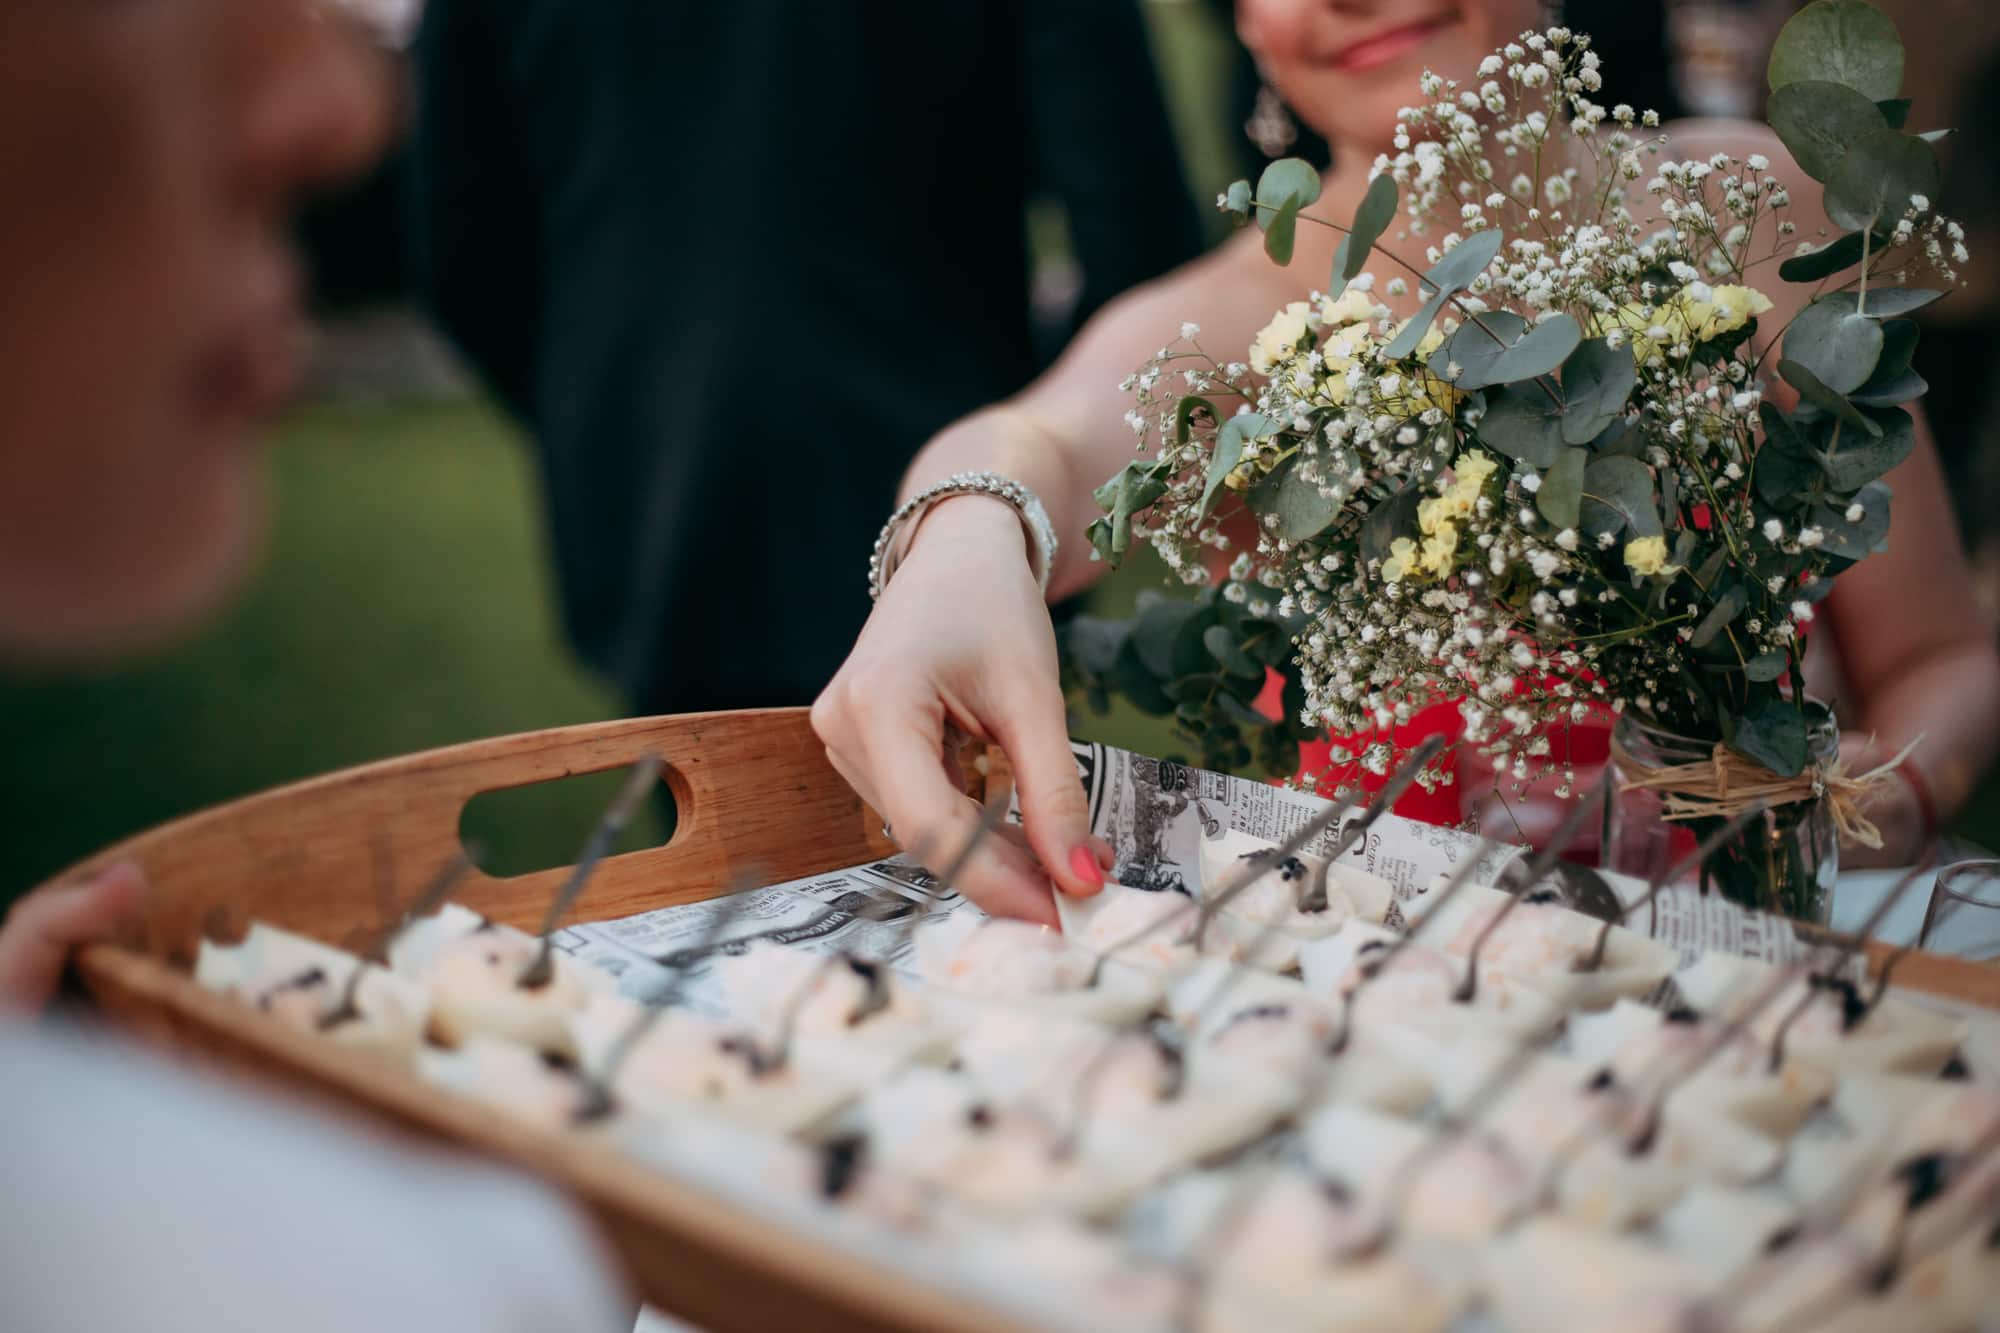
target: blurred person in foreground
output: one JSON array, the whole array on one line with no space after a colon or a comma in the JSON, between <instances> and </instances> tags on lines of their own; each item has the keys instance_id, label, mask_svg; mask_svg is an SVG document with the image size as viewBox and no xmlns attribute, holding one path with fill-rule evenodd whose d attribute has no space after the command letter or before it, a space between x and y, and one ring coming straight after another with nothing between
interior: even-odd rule
<instances>
[{"instance_id":1,"label":"blurred person in foreground","mask_svg":"<svg viewBox=\"0 0 2000 1333\"><path fill-rule=\"evenodd\" d=\"M955 734L999 742L1017 778L1030 854L1009 840L987 839L968 865L961 887L989 910L1054 923L1051 889L1088 896L1105 883L1089 839L1089 811L1069 746L1054 637L1020 509L989 494L953 494L901 533L903 559L843 667L813 708L813 720L835 766L902 837L962 838L977 817L977 806L951 783L939 757ZM1894 781L1867 808L1884 837L1878 863L1912 862L1967 796L2000 749L2000 667L1990 622L1977 610L1932 439L1918 411L1915 450L1888 474L1897 514L1887 550L1844 573L1823 605L1814 643L1828 643L1844 685L1844 760L1859 772L1912 746ZM1300 236L1290 269L1269 263L1253 227L1205 257L1108 305L1033 386L940 432L913 462L900 494L912 498L955 473L992 471L1024 486L1045 504L1061 543L1047 579L1049 596L1074 595L1103 573L1082 533L1098 512L1092 489L1134 456L1122 379L1186 320L1215 348L1248 348L1271 311L1298 297L1330 268L1338 235L1320 227ZM1333 148L1317 207L1328 217L1352 217L1425 72L1470 79L1484 56L1545 18L1536 0L1236 0L1238 30L1292 110ZM1790 214L1804 237L1830 234L1819 195L1769 128L1746 121L1698 120L1665 127L1670 158L1763 154L1780 177L1797 183ZM1805 298L1796 285L1774 292L1770 331L1781 329ZM1389 231L1380 244L1421 263L1425 242ZM1412 315L1421 298L1415 288L1383 299L1398 319ZM1458 710L1446 702L1416 721L1437 728ZM1808 663L1808 688L1836 674Z\"/></svg>"},{"instance_id":2,"label":"blurred person in foreground","mask_svg":"<svg viewBox=\"0 0 2000 1333\"><path fill-rule=\"evenodd\" d=\"M537 441L566 629L577 648L642 713L807 704L831 676L867 615L866 581L832 553L865 549L917 448L946 423L1029 382L1045 348L1110 297L1193 256L1201 240L1135 0L1033 0L709 3L692 0L428 0L415 48L418 92L413 158L420 282L439 323ZM1026 207L1043 196L1062 203L1082 290L1052 330L1031 320Z\"/></svg>"},{"instance_id":3,"label":"blurred person in foreground","mask_svg":"<svg viewBox=\"0 0 2000 1333\"><path fill-rule=\"evenodd\" d=\"M0 444L0 655L21 661L100 659L185 627L221 602L247 564L260 526L263 460L254 429L290 389L299 337L298 280L283 236L296 197L372 161L389 131L382 72L366 62L336 16L304 0L0 0ZM433 1154L178 1070L107 1040L25 1021L51 997L71 949L115 935L136 915L145 887L136 867L118 866L91 881L23 898L0 934L0 1197L6 1200L0 1278L9 1329L258 1332L265 1330L610 1330L631 1324L594 1239L556 1198L515 1175Z\"/></svg>"}]
</instances>

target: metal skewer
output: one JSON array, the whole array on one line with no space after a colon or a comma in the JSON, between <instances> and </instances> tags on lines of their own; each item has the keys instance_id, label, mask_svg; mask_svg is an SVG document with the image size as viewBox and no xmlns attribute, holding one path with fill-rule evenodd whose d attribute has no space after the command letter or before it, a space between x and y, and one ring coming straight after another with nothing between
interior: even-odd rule
<instances>
[{"instance_id":1,"label":"metal skewer","mask_svg":"<svg viewBox=\"0 0 2000 1333\"><path fill-rule=\"evenodd\" d=\"M643 801L657 783L663 765L659 754L648 752L632 767L629 777L584 845L573 869L552 900L542 923L538 952L516 980L520 988L532 990L546 987L554 978L553 933Z\"/></svg>"},{"instance_id":2,"label":"metal skewer","mask_svg":"<svg viewBox=\"0 0 2000 1333\"><path fill-rule=\"evenodd\" d=\"M1359 819L1342 833L1326 857L1329 864L1357 841L1408 787L1444 743L1442 736L1429 737L1370 800ZM1143 1030L1149 1018L1113 1034L1086 1065L1075 1081L1069 1125L1052 1144L1052 1154L1064 1158L1075 1151L1087 1126L1094 1088L1113 1051L1133 1027ZM1351 797L1335 802L1300 828L1269 857L1273 863L1302 851L1320 832L1351 807ZM1249 865L1210 901L1205 895L1194 937L1199 942L1200 932L1215 911L1251 886L1266 871L1259 865ZM1104 961L1184 913L1185 908L1158 919L1100 954L1091 976L1095 982ZM1238 960L1202 1007L1214 1007L1251 965ZM1162 1096L1178 1095L1184 1081L1176 1076ZM1172 1057L1174 1070L1179 1073L1178 1051L1162 1051ZM1276 927L1267 922L1256 943Z\"/></svg>"},{"instance_id":3,"label":"metal skewer","mask_svg":"<svg viewBox=\"0 0 2000 1333\"><path fill-rule=\"evenodd\" d=\"M443 905L451 891L475 868L483 852L477 843L467 842L454 856L410 906L378 935L374 943L362 953L344 986L337 1006L319 1019L318 1026L323 1032L362 1016L357 1002L359 989L371 965L385 965L396 940L417 919L433 914Z\"/></svg>"},{"instance_id":4,"label":"metal skewer","mask_svg":"<svg viewBox=\"0 0 2000 1333\"><path fill-rule=\"evenodd\" d=\"M782 1006L770 1056L774 1068L787 1063L799 1013L815 987L834 967L855 961L842 950L826 954L811 970ZM1006 802L996 796L983 806L979 820L961 849L939 877L939 883L948 886L961 874L985 839L993 834L1006 810ZM888 920L894 910L906 905L899 900L884 896L855 914L856 920L875 921ZM887 1003L887 982L878 982L869 994L877 1003L850 1017L850 1023L856 1023ZM910 912L907 926L887 952L892 956L914 933L916 924L928 914L920 910ZM921 843L914 851L920 863L927 858L928 848ZM878 968L888 966L884 959L868 964Z\"/></svg>"},{"instance_id":5,"label":"metal skewer","mask_svg":"<svg viewBox=\"0 0 2000 1333\"><path fill-rule=\"evenodd\" d=\"M573 1114L574 1123L586 1124L609 1115L616 1108L613 1090L620 1069L660 1017L679 1000L690 972L717 948L723 932L739 918L747 903L750 891L757 887L758 876L744 873L733 880L725 894L731 901L713 917L691 948L675 951L667 984L615 1038L595 1070L580 1071L584 1099Z\"/></svg>"},{"instance_id":6,"label":"metal skewer","mask_svg":"<svg viewBox=\"0 0 2000 1333\"><path fill-rule=\"evenodd\" d=\"M1546 846L1529 861L1519 886L1485 924L1468 950L1465 975L1454 997L1460 1003L1470 1003L1476 998L1478 961L1480 952L1512 910L1531 895L1542 879L1580 832L1591 814L1608 797L1612 775L1608 771L1567 815Z\"/></svg>"},{"instance_id":7,"label":"metal skewer","mask_svg":"<svg viewBox=\"0 0 2000 1333\"><path fill-rule=\"evenodd\" d=\"M1769 1068L1774 1073L1782 1065L1786 1039L1792 1025L1810 1006L1817 997L1817 989L1829 985L1849 986L1847 980L1839 976L1839 970L1849 957L1863 948L1883 919L1914 882L1930 868L1934 859L1934 845L1902 876L1854 934L1833 940L1835 956L1824 968L1816 970L1813 979L1820 987L1810 984L1775 1030L1770 1045ZM1859 1014L1844 1015L1844 1031L1858 1024L1872 1005L1864 1003L1849 989Z\"/></svg>"}]
</instances>

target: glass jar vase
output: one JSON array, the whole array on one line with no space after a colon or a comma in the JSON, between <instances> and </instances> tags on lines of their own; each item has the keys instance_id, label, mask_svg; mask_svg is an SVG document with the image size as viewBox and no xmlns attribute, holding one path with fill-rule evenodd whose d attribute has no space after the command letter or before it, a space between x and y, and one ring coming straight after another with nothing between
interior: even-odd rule
<instances>
[{"instance_id":1,"label":"glass jar vase","mask_svg":"<svg viewBox=\"0 0 2000 1333\"><path fill-rule=\"evenodd\" d=\"M1746 907L1820 925L1828 924L1838 863L1838 835L1829 798L1823 793L1770 807L1722 845L1699 869L1702 892L1714 891ZM1709 763L1716 742L1679 735L1626 713L1615 724L1612 750L1613 786L1604 860L1608 868L1646 879L1654 878L1728 821L1724 815L1668 820L1660 789L1627 786L1631 780L1670 766ZM1829 709L1809 700L1808 766L1825 771L1838 755L1839 731Z\"/></svg>"}]
</instances>

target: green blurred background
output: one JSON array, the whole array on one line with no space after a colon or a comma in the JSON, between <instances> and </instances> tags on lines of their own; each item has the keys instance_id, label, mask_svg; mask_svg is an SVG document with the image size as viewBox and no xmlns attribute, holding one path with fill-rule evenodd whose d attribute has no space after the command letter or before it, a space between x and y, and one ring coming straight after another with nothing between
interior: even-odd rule
<instances>
[{"instance_id":1,"label":"green blurred background","mask_svg":"<svg viewBox=\"0 0 2000 1333\"><path fill-rule=\"evenodd\" d=\"M274 521L268 558L234 608L191 643L112 671L0 680L0 737L9 748L0 775L0 902L115 839L196 808L316 773L399 753L509 732L616 716L616 698L579 666L559 638L531 455L519 433L485 401L462 392L389 398L347 386L303 407L279 428L274 460ZM1194 194L1202 201L1245 167L1225 104L1228 40L1208 5L1147 4ZM610 791L601 778L470 808L464 826L488 845L493 868L508 872L566 861ZM1156 753L1178 748L1161 723L1127 712L1083 720L1083 734ZM1152 576L1143 564L1103 586L1097 607L1121 609ZM2000 792L1992 783L1959 825L1973 836L2000 827ZM1035 234L1051 262L1060 262L1060 223L1038 218ZM628 834L628 845L659 836L652 823Z\"/></svg>"}]
</instances>

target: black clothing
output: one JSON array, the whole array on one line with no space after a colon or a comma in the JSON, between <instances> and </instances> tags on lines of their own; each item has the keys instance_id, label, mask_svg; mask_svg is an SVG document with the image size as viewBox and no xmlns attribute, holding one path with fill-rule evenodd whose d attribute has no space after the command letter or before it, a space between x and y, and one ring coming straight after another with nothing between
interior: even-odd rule
<instances>
[{"instance_id":1,"label":"black clothing","mask_svg":"<svg viewBox=\"0 0 2000 1333\"><path fill-rule=\"evenodd\" d=\"M1082 311L1194 254L1199 237L1134 0L728 0L429 0L417 46L418 105L414 160L422 280L442 324L539 442L566 626L587 659L610 674L643 712L807 702L842 661L866 615L866 556L909 458L943 424L1019 389L1034 374L1023 207L1037 190L1062 200L1084 279Z\"/></svg>"}]
</instances>

